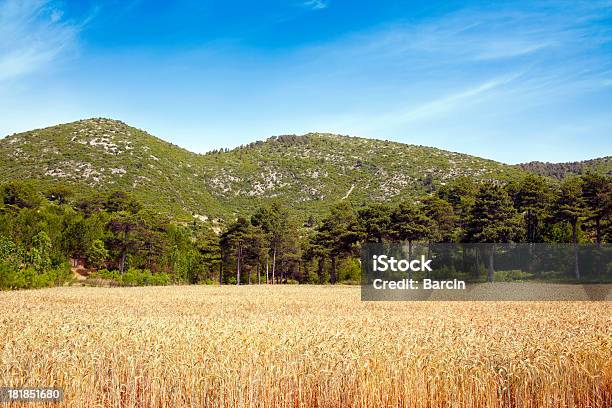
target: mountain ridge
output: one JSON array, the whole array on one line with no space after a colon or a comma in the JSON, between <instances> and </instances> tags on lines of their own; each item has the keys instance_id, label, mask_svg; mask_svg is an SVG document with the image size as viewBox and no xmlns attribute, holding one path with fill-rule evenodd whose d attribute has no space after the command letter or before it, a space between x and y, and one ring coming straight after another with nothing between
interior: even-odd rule
<instances>
[{"instance_id":1,"label":"mountain ridge","mask_svg":"<svg viewBox=\"0 0 612 408\"><path fill-rule=\"evenodd\" d=\"M80 193L121 189L131 191L146 204L157 210L182 219L226 218L248 213L264 202L281 200L303 214L322 214L337 201L346 200L356 204L371 202L394 202L426 193L457 177L468 176L478 180L493 180L508 181L526 174L524 169L487 159L431 147L326 133L309 133L302 135L279 135L234 148L201 153L195 153L119 121L105 118L92 118L15 134L0 139L0 182L16 179L35 179L43 187L60 182L67 184Z\"/></svg>"},{"instance_id":2,"label":"mountain ridge","mask_svg":"<svg viewBox=\"0 0 612 408\"><path fill-rule=\"evenodd\" d=\"M562 179L569 176L578 176L590 172L600 173L608 175L612 175L612 156L603 156L596 158L587 160L568 162L561 162L555 163L538 161L534 161L516 164L515 167L537 174L558 179Z\"/></svg>"}]
</instances>

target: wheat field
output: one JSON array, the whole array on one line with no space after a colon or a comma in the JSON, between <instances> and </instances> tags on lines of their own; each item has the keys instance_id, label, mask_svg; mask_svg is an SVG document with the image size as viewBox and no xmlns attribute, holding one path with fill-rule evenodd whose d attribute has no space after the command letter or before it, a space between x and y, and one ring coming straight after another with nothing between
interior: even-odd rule
<instances>
[{"instance_id":1,"label":"wheat field","mask_svg":"<svg viewBox=\"0 0 612 408\"><path fill-rule=\"evenodd\" d=\"M612 407L612 304L608 302L361 302L357 287L276 286L200 287L99 288L73 287L0 293L0 386L56 386L66 390L62 406L89 407L516 407Z\"/></svg>"}]
</instances>

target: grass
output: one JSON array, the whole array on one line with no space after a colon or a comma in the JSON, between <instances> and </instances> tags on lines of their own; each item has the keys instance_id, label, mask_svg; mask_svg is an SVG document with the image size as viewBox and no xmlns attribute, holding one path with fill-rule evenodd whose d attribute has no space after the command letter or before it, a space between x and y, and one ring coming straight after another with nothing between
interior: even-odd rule
<instances>
[{"instance_id":1,"label":"grass","mask_svg":"<svg viewBox=\"0 0 612 408\"><path fill-rule=\"evenodd\" d=\"M608 302L360 302L357 287L309 287L300 286L95 288L75 287L0 293L0 386L54 386L66 389L65 406L103 406L176 407L191 406L236 407L600 407L612 406L612 304Z\"/></svg>"}]
</instances>

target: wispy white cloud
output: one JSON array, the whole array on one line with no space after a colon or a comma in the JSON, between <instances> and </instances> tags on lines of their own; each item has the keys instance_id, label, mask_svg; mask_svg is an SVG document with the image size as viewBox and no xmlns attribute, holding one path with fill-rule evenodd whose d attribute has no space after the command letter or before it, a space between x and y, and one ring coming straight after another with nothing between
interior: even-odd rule
<instances>
[{"instance_id":1,"label":"wispy white cloud","mask_svg":"<svg viewBox=\"0 0 612 408\"><path fill-rule=\"evenodd\" d=\"M561 52L594 47L612 41L612 28L605 29L601 26L591 24L593 19L609 17L612 12L604 8L595 18L590 8L581 14L575 10L573 14L554 13L548 10L517 11L507 10L486 11L469 9L415 24L411 23L396 24L388 28L365 34L354 40L360 44L360 50L367 53L414 59L421 57L436 62L450 62L454 64L466 62L498 60L532 55L548 51Z\"/></svg>"},{"instance_id":2,"label":"wispy white cloud","mask_svg":"<svg viewBox=\"0 0 612 408\"><path fill-rule=\"evenodd\" d=\"M603 52L612 35L612 28L604 24L593 24L593 21L611 16L612 12L603 5L596 9L590 4L583 9L573 8L571 13L555 10L526 9L493 11L470 9L416 23L400 23L355 35L305 51L305 71L324 73L322 78L311 77L311 82L328 83L330 93L351 87L352 100L337 105L353 109L353 114L344 116L345 127L372 134L393 128L409 130L412 124L427 122L433 129L445 126L449 118L457 119L457 112L465 112L471 106L473 116L478 117L477 112L492 114L502 105L517 110L545 104L551 106L566 98L580 97L609 82L612 56Z\"/></svg>"},{"instance_id":3,"label":"wispy white cloud","mask_svg":"<svg viewBox=\"0 0 612 408\"><path fill-rule=\"evenodd\" d=\"M458 92L451 93L438 98L419 104L416 108L411 108L402 112L395 112L390 116L387 119L405 123L430 117L432 116L441 115L458 107L465 107L465 104L469 101L473 102L477 99L490 92L510 83L521 76L521 73L510 75L492 79ZM389 121L384 120L387 124Z\"/></svg>"},{"instance_id":4,"label":"wispy white cloud","mask_svg":"<svg viewBox=\"0 0 612 408\"><path fill-rule=\"evenodd\" d=\"M58 4L49 0L5 0L0 2L0 81L14 79L46 68L61 55L74 47L80 27L74 23L63 20L63 11Z\"/></svg>"},{"instance_id":5,"label":"wispy white cloud","mask_svg":"<svg viewBox=\"0 0 612 408\"><path fill-rule=\"evenodd\" d=\"M321 10L327 8L329 4L328 1L322 0L307 0L302 3L303 6L312 10Z\"/></svg>"},{"instance_id":6,"label":"wispy white cloud","mask_svg":"<svg viewBox=\"0 0 612 408\"><path fill-rule=\"evenodd\" d=\"M370 133L375 133L387 128L393 128L397 126L404 127L426 122L434 122L457 111L469 109L490 100L495 100L502 93L511 91L515 81L519 80L524 72L518 72L511 74L497 77L474 84L467 85L463 88L435 96L430 99L404 101L405 106L400 105L383 113L372 113L353 118L351 125L361 132Z\"/></svg>"}]
</instances>

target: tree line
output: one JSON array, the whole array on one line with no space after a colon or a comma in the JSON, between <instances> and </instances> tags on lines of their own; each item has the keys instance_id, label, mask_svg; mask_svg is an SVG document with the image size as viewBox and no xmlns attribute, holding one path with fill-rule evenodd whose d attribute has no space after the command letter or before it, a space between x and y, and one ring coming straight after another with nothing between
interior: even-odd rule
<instances>
[{"instance_id":1,"label":"tree line","mask_svg":"<svg viewBox=\"0 0 612 408\"><path fill-rule=\"evenodd\" d=\"M588 173L556 183L537 175L528 175L520 180L504 183L494 181L477 182L467 177L461 177L438 187L420 199L407 198L396 203L371 203L358 206L342 201L333 206L325 218L318 220L311 216L305 221L281 201L263 205L248 216L241 216L225 224L221 231L214 231L209 224L199 222L179 223L150 211L127 192L118 191L76 199L68 186L56 185L41 192L31 182L11 181L0 188L0 288L20 288L59 285L71 279L70 262L90 268L97 277L116 280L124 284L207 283L229 284L334 283L343 282L358 283L360 278L359 254L362 243L404 241L409 248L415 243L501 243L505 242L596 243L611 242L611 177Z\"/></svg>"}]
</instances>

